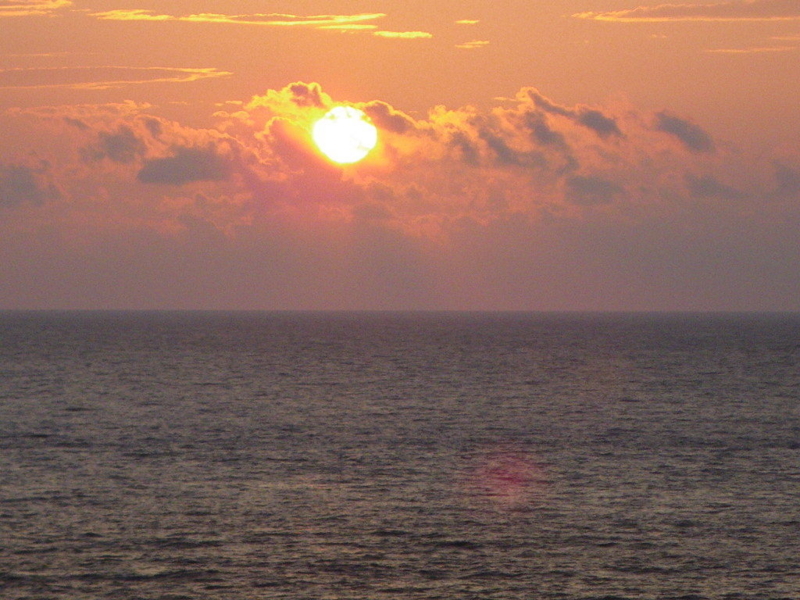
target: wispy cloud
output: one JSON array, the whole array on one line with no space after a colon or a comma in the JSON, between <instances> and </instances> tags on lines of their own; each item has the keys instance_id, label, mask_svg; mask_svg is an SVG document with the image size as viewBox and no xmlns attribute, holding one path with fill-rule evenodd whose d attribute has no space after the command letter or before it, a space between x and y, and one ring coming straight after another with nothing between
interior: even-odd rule
<instances>
[{"instance_id":1,"label":"wispy cloud","mask_svg":"<svg viewBox=\"0 0 800 600\"><path fill-rule=\"evenodd\" d=\"M205 79L231 76L231 72L210 68L137 67L111 66L101 67L87 66L83 67L18 68L0 69L0 89L43 89L62 88L92 90L100 90L149 83L181 83L192 82Z\"/></svg>"},{"instance_id":2,"label":"wispy cloud","mask_svg":"<svg viewBox=\"0 0 800 600\"><path fill-rule=\"evenodd\" d=\"M483 40L474 40L460 44L456 44L455 48L466 49L475 49L482 48L489 45L489 41Z\"/></svg>"},{"instance_id":3,"label":"wispy cloud","mask_svg":"<svg viewBox=\"0 0 800 600\"><path fill-rule=\"evenodd\" d=\"M798 50L797 46L767 46L763 47L731 48L721 48L707 49L705 52L717 54L763 54L789 52Z\"/></svg>"},{"instance_id":4,"label":"wispy cloud","mask_svg":"<svg viewBox=\"0 0 800 600\"><path fill-rule=\"evenodd\" d=\"M796 0L748 0L746 1L731 1L715 3L693 4L664 4L653 6L641 6L624 10L600 12L584 12L573 14L575 18L615 22L657 22L680 21L761 21L800 20L800 3Z\"/></svg>"},{"instance_id":5,"label":"wispy cloud","mask_svg":"<svg viewBox=\"0 0 800 600\"><path fill-rule=\"evenodd\" d=\"M70 6L74 3L69 0L36 0L0 1L0 18L7 17L18 17L48 15L61 8Z\"/></svg>"},{"instance_id":6,"label":"wispy cloud","mask_svg":"<svg viewBox=\"0 0 800 600\"><path fill-rule=\"evenodd\" d=\"M375 28L375 25L367 22L386 17L385 13L363 13L344 15L337 15L327 14L321 15L301 16L281 13L232 15L216 13L202 13L186 15L174 15L157 13L151 10L136 9L127 11L123 9L92 13L91 16L103 20L136 21L174 21L200 23L246 25L255 26L282 27L306 27L324 29L344 29Z\"/></svg>"},{"instance_id":7,"label":"wispy cloud","mask_svg":"<svg viewBox=\"0 0 800 600\"><path fill-rule=\"evenodd\" d=\"M176 17L170 15L154 14L152 10L136 9L119 9L103 12L91 13L92 16L101 20L136 21L161 21L176 20Z\"/></svg>"},{"instance_id":8,"label":"wispy cloud","mask_svg":"<svg viewBox=\"0 0 800 600\"><path fill-rule=\"evenodd\" d=\"M375 31L374 35L379 37L399 39L428 39L433 37L431 33L420 31Z\"/></svg>"},{"instance_id":9,"label":"wispy cloud","mask_svg":"<svg viewBox=\"0 0 800 600\"><path fill-rule=\"evenodd\" d=\"M474 25L479 23L480 21L477 19L462 19L455 21L456 24L463 25Z\"/></svg>"}]
</instances>

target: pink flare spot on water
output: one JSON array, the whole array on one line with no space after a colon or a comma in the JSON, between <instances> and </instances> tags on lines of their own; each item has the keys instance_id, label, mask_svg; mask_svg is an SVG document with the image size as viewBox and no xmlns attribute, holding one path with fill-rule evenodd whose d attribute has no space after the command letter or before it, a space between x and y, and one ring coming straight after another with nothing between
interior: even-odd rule
<instances>
[{"instance_id":1,"label":"pink flare spot on water","mask_svg":"<svg viewBox=\"0 0 800 600\"><path fill-rule=\"evenodd\" d=\"M505 448L495 449L478 456L473 467L469 470L466 483L468 491L475 499L489 502L497 508L518 509L531 507L541 500L546 484L544 471L531 454L522 450Z\"/></svg>"}]
</instances>

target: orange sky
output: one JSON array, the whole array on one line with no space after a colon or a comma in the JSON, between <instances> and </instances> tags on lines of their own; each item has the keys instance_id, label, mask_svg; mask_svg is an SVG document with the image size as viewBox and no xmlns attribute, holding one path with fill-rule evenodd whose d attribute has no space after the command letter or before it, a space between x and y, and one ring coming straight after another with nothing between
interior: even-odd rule
<instances>
[{"instance_id":1,"label":"orange sky","mask_svg":"<svg viewBox=\"0 0 800 600\"><path fill-rule=\"evenodd\" d=\"M800 298L800 3L796 0L712 1L680 3L571 0L558 2L447 0L435 2L206 0L128 1L8 0L0 9L0 308L497 309L538 310L799 310ZM379 129L380 145L365 161L344 169L331 164L313 147L308 134L312 121L340 102L361 107Z\"/></svg>"}]
</instances>

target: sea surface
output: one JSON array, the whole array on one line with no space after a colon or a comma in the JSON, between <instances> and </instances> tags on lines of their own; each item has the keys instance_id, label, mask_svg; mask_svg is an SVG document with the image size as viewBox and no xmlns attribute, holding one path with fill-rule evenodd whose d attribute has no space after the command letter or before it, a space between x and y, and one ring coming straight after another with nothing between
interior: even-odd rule
<instances>
[{"instance_id":1,"label":"sea surface","mask_svg":"<svg viewBox=\"0 0 800 600\"><path fill-rule=\"evenodd\" d=\"M593 314L58 312L0 312L0 598L17 599L338 599L379 600L800 599L800 315Z\"/></svg>"}]
</instances>

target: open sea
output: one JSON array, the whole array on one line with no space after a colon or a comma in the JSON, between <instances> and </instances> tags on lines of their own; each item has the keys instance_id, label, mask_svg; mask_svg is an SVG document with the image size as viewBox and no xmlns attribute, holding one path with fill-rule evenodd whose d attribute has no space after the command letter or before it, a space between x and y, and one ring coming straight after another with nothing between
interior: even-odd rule
<instances>
[{"instance_id":1,"label":"open sea","mask_svg":"<svg viewBox=\"0 0 800 600\"><path fill-rule=\"evenodd\" d=\"M800 599L800 314L688 314L1 312L0 317L0 595L1 599L427 600Z\"/></svg>"}]
</instances>

